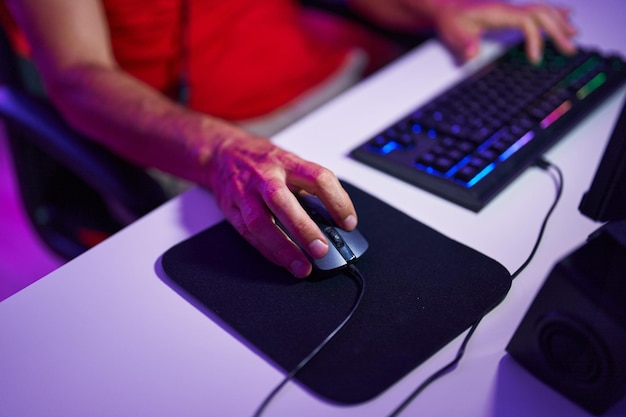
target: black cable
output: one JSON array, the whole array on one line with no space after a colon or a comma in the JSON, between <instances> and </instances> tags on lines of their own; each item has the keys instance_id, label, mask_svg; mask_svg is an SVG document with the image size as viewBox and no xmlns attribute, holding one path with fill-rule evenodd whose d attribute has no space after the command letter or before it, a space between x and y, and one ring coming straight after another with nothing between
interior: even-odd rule
<instances>
[{"instance_id":1,"label":"black cable","mask_svg":"<svg viewBox=\"0 0 626 417\"><path fill-rule=\"evenodd\" d=\"M464 355L466 347L471 337L478 326L478 325L484 316L480 316L478 320L473 323L469 331L463 340L454 359L446 365L441 368L426 379L388 416L391 417L395 417L399 415L415 398L420 393L433 382L454 369L458 364Z\"/></svg>"},{"instance_id":2,"label":"black cable","mask_svg":"<svg viewBox=\"0 0 626 417\"><path fill-rule=\"evenodd\" d=\"M547 224L562 195L564 181L562 172L559 167L542 158L536 161L535 165L546 171L552 169L558 177L554 178L556 189L556 196L543 221L537 238L534 247L533 247L529 256L525 261L511 276L512 279L516 278L528 265L533 258L543 237Z\"/></svg>"},{"instance_id":3,"label":"black cable","mask_svg":"<svg viewBox=\"0 0 626 417\"><path fill-rule=\"evenodd\" d=\"M470 339L484 316L483 314L473 323L461 344L454 359L450 362L435 372L425 380L387 417L397 417L417 396L420 393L433 382L449 372L454 370L464 355L465 351ZM552 169L556 174L555 182L556 190L555 198L544 218L534 245L528 257L516 271L511 275L511 279L517 277L528 265L534 257L542 239L548 222L561 197L563 189L563 174L559 167L542 158L534 164L545 171Z\"/></svg>"},{"instance_id":4,"label":"black cable","mask_svg":"<svg viewBox=\"0 0 626 417\"><path fill-rule=\"evenodd\" d=\"M353 316L359 307L365 291L365 283L364 278L360 271L352 264L350 264L347 269L348 275L359 283L359 292L358 296L349 312L342 322L307 356L291 371L284 378L268 395L255 412L254 417L260 417L271 401L283 387L327 345L345 326Z\"/></svg>"},{"instance_id":5,"label":"black cable","mask_svg":"<svg viewBox=\"0 0 626 417\"><path fill-rule=\"evenodd\" d=\"M260 417L271 401L284 386L326 346L330 341L350 320L358 308L360 304L365 291L365 282L361 273L354 265L350 265L348 269L349 275L357 280L360 285L359 294L349 313L339 325L306 357L283 379L265 399L253 416ZM484 315L482 315L473 323L458 349L454 359L435 372L420 384L388 417L396 417L426 388L432 383L444 375L454 370L464 356L469 341L475 332ZM563 174L559 167L542 158L536 161L535 165L546 171L552 170L557 175L554 179L556 187L556 196L541 225L536 241L528 257L516 271L511 275L511 279L516 278L530 263L534 257L542 240L548 222L562 196L563 186Z\"/></svg>"}]
</instances>

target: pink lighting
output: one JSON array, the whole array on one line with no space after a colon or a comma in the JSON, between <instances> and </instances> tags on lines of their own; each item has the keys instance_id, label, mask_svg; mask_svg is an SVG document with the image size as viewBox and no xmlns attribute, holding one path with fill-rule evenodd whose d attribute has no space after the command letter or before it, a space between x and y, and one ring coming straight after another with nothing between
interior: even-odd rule
<instances>
[{"instance_id":1,"label":"pink lighting","mask_svg":"<svg viewBox=\"0 0 626 417\"><path fill-rule=\"evenodd\" d=\"M551 125L563 115L571 109L572 103L568 100L564 102L540 122L541 128L545 129Z\"/></svg>"}]
</instances>

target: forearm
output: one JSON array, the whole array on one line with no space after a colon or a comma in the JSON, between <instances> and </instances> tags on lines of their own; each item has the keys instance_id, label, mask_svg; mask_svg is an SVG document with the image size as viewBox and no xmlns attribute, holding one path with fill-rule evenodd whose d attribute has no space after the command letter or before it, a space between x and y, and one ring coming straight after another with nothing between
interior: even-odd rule
<instances>
[{"instance_id":1,"label":"forearm","mask_svg":"<svg viewBox=\"0 0 626 417\"><path fill-rule=\"evenodd\" d=\"M311 273L311 264L302 251L274 224L275 217L312 257L321 258L328 249L328 243L323 233L302 208L293 192L305 191L318 196L339 226L351 231L356 225L356 215L353 205L335 175L329 170L276 147L269 140L256 137L233 125L210 116L187 110L120 70L113 55L105 11L100 0L7 0L16 18L26 33L32 48L32 55L44 80L49 96L65 118L78 130L127 159L141 165L158 168L211 189L225 216L241 235L269 259L289 269L296 276L303 277Z\"/></svg>"},{"instance_id":2,"label":"forearm","mask_svg":"<svg viewBox=\"0 0 626 417\"><path fill-rule=\"evenodd\" d=\"M58 109L74 128L125 158L141 166L154 167L205 186L209 185L207 171L217 144L235 128L226 123L206 115L190 111L178 105L156 91L124 73L115 69L85 66L69 69L55 79L47 81L48 92Z\"/></svg>"}]
</instances>

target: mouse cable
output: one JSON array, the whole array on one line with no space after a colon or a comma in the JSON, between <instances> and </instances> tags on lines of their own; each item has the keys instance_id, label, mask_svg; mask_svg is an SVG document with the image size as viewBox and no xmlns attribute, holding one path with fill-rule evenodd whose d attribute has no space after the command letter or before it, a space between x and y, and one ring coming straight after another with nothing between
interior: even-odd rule
<instances>
[{"instance_id":1,"label":"mouse cable","mask_svg":"<svg viewBox=\"0 0 626 417\"><path fill-rule=\"evenodd\" d=\"M433 382L449 372L454 370L463 357L469 341L485 314L483 314L473 323L457 351L455 358L450 362L435 372L425 380L387 417L397 417L415 398L420 393ZM527 267L534 257L542 239L548 222L562 195L564 181L562 172L558 166L542 158L535 162L536 166L546 171L552 170L557 175L553 177L555 183L556 191L554 200L544 218L534 245L528 257L516 271L511 276L512 281L515 278Z\"/></svg>"},{"instance_id":2,"label":"mouse cable","mask_svg":"<svg viewBox=\"0 0 626 417\"><path fill-rule=\"evenodd\" d=\"M356 266L350 264L347 268L348 276L356 280L359 285L359 293L353 305L348 313L341 323L318 345L291 371L287 374L279 384L268 395L256 411L253 417L260 417L271 401L284 386L326 346L345 326L351 320L361 303L365 290L365 281L363 276Z\"/></svg>"}]
</instances>

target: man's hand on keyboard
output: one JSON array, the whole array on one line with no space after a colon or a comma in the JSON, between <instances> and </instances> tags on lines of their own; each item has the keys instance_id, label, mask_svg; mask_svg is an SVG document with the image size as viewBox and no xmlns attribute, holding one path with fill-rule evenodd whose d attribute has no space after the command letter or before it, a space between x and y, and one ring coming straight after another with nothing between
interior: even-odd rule
<instances>
[{"instance_id":1,"label":"man's hand on keyboard","mask_svg":"<svg viewBox=\"0 0 626 417\"><path fill-rule=\"evenodd\" d=\"M526 38L527 44L526 52L531 62L541 61L544 34L550 37L563 53L575 53L575 47L571 39L577 33L569 18L570 14L569 10L540 3L515 5L491 0L347 0L354 9L383 25L395 30L406 31L433 29L456 56L462 60L470 59L478 53L481 36L488 30L513 28L520 30Z\"/></svg>"},{"instance_id":2,"label":"man's hand on keyboard","mask_svg":"<svg viewBox=\"0 0 626 417\"><path fill-rule=\"evenodd\" d=\"M440 37L459 58L466 60L475 56L478 52L478 46L483 32L487 30L512 28L521 30L526 40L526 53L530 61L536 63L541 61L543 45L543 34L547 35L563 53L570 54L575 52L575 47L571 38L577 33L569 18L569 10L544 4L515 5L496 2L482 2L452 1L448 7L442 7L435 16L435 27Z\"/></svg>"}]
</instances>

